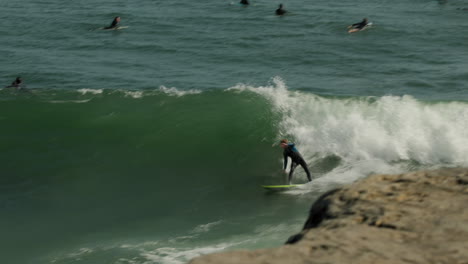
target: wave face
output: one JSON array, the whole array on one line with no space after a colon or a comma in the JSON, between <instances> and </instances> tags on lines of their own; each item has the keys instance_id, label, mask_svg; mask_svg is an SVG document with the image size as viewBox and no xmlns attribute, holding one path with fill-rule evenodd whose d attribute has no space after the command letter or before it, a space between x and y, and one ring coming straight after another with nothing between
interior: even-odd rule
<instances>
[{"instance_id":1,"label":"wave face","mask_svg":"<svg viewBox=\"0 0 468 264\"><path fill-rule=\"evenodd\" d=\"M3 13L0 31L0 214L0 262L11 264L160 264L180 264L197 255L224 250L264 248L281 245L287 237L301 228L310 204L323 192L374 173L395 173L427 168L466 166L467 148L467 35L466 0L434 1L376 0L323 0L315 1L289 0L283 3L289 15L278 17L273 14L279 3L255 0L246 8L233 1L142 0L62 1L31 0L15 1L0 0ZM313 182L293 191L277 194L267 194L259 185L284 183L286 179L282 169L282 151L277 144L282 137L294 141L308 163L314 178ZM356 34L347 34L347 26L360 21L366 15L374 26ZM109 25L115 16L121 16L122 30L99 30ZM23 89L6 88L18 75L24 80ZM294 183L306 183L305 173L299 167L293 179Z\"/></svg>"},{"instance_id":2,"label":"wave face","mask_svg":"<svg viewBox=\"0 0 468 264\"><path fill-rule=\"evenodd\" d=\"M226 249L267 247L281 244L294 225L299 229L310 201L325 191L373 173L397 173L426 168L467 166L468 147L463 143L468 134L468 104L464 102L425 102L410 96L348 97L320 96L309 92L289 90L282 78L275 77L265 87L239 84L229 88L203 91L161 87L153 90L42 90L19 96L3 89L4 100L0 105L2 128L0 135L4 142L1 148L2 171L1 218L15 220L4 233L17 246L36 243L47 237L48 243L30 254L47 263L87 263L114 258L116 263L182 263L194 256ZM284 183L281 171L282 154L277 142L282 138L288 138L295 143L309 165L315 180L299 189L279 196L265 196L259 185ZM19 232L25 219L36 219L30 225L37 238L26 243L29 233ZM299 168L293 182L306 182L306 176ZM55 249L59 253L50 255L41 254ZM9 252L17 257L18 251L13 250Z\"/></svg>"}]
</instances>

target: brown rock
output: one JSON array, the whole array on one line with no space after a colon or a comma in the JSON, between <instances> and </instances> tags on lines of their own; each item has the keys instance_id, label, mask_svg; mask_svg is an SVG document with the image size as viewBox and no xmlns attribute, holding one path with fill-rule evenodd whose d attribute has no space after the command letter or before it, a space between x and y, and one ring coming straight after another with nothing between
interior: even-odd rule
<instances>
[{"instance_id":1,"label":"brown rock","mask_svg":"<svg viewBox=\"0 0 468 264\"><path fill-rule=\"evenodd\" d=\"M288 240L288 244L279 248L250 251L223 252L199 257L192 260L189 264L246 264L265 264L346 263L377 263L381 264L408 263L434 264L445 263L449 264L462 263L468 264L468 169L444 169L433 171L425 171L396 175L374 175L347 187L326 193L313 204L308 218L301 233L294 235Z\"/></svg>"}]
</instances>

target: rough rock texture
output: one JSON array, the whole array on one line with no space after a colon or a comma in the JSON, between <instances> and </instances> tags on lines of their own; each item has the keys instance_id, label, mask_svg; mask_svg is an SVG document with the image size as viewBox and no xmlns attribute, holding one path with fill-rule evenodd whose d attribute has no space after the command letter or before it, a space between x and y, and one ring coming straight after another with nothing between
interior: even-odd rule
<instances>
[{"instance_id":1,"label":"rough rock texture","mask_svg":"<svg viewBox=\"0 0 468 264\"><path fill-rule=\"evenodd\" d=\"M468 169L444 169L435 171L424 171L398 175L374 175L342 189L335 190L325 194L314 203L302 232L289 238L287 244L279 248L250 251L223 252L191 259L190 264L231 264L235 263L250 264L260 263L264 264L327 263L357 263L361 264L372 263L383 264L387 263L456 264L468 264Z\"/></svg>"}]
</instances>

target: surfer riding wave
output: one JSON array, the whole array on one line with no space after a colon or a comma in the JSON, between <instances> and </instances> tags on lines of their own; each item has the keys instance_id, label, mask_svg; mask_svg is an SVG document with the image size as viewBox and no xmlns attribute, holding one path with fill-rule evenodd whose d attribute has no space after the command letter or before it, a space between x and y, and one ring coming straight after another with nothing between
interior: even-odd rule
<instances>
[{"instance_id":1,"label":"surfer riding wave","mask_svg":"<svg viewBox=\"0 0 468 264\"><path fill-rule=\"evenodd\" d=\"M280 142L280 147L284 149L283 154L284 160L284 164L283 169L286 173L286 170L288 162L288 157L292 158L291 159L291 168L289 173L288 182L290 186L295 167L296 168L299 164L303 168L307 175L308 181L312 181L310 172L307 165L305 161L301 155L295 147L295 143L288 143L288 139L282 139Z\"/></svg>"}]
</instances>

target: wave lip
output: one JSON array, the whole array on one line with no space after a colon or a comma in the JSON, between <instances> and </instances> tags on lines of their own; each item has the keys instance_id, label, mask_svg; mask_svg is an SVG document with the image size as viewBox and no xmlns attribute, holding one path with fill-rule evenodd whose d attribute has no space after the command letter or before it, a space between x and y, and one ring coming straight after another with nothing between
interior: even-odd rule
<instances>
[{"instance_id":1,"label":"wave lip","mask_svg":"<svg viewBox=\"0 0 468 264\"><path fill-rule=\"evenodd\" d=\"M464 143L468 137L468 104L463 102L425 102L408 95L400 96L389 95L378 97L325 97L302 91L291 91L280 77L274 77L270 85L256 87L243 84L239 84L226 90L241 92L252 92L263 97L270 103L272 110L280 115L276 141L282 138L288 138L295 143L312 169L317 175L330 183L344 184L373 173L396 173L419 169L458 166L468 166L468 146ZM321 168L319 164L325 164L331 157L337 162L332 168ZM296 179L306 179L300 169Z\"/></svg>"},{"instance_id":2,"label":"wave lip","mask_svg":"<svg viewBox=\"0 0 468 264\"><path fill-rule=\"evenodd\" d=\"M449 102L429 103L420 101L409 95L400 96L338 98L328 98L309 93L297 91L289 91L281 78L275 77L271 86L252 87L245 85L238 85L227 90L250 91L265 97L276 111L282 114L278 137L289 137L295 140L302 149L306 148L323 155L335 155L341 158L356 161L361 160L378 159L386 161L414 160L423 164L454 163L467 165L468 147L464 142L468 136L468 104L460 102Z\"/></svg>"},{"instance_id":3,"label":"wave lip","mask_svg":"<svg viewBox=\"0 0 468 264\"><path fill-rule=\"evenodd\" d=\"M203 92L201 90L193 89L192 89L185 91L180 90L174 87L168 88L164 86L160 86L158 90L159 91L165 94L172 96L176 96L180 97L181 96L188 95L199 94Z\"/></svg>"}]
</instances>

